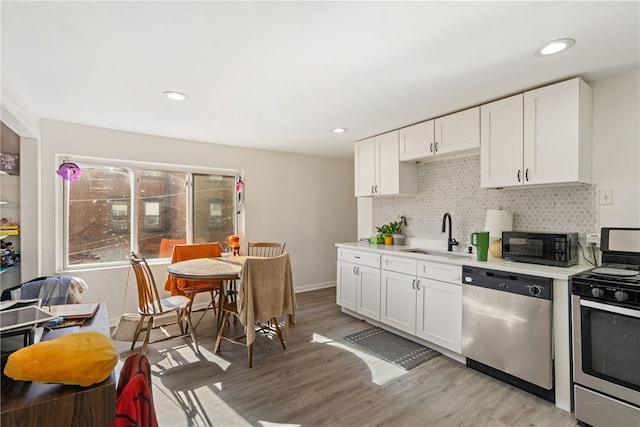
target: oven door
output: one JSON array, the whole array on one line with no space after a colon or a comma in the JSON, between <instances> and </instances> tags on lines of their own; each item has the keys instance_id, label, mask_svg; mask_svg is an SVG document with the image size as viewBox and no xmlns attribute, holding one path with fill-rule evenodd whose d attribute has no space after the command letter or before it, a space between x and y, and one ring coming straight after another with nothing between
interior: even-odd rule
<instances>
[{"instance_id":1,"label":"oven door","mask_svg":"<svg viewBox=\"0 0 640 427\"><path fill-rule=\"evenodd\" d=\"M631 309L610 303L603 303L582 298L574 294L572 298L574 372L575 383L636 405L640 405L640 310Z\"/></svg>"}]
</instances>

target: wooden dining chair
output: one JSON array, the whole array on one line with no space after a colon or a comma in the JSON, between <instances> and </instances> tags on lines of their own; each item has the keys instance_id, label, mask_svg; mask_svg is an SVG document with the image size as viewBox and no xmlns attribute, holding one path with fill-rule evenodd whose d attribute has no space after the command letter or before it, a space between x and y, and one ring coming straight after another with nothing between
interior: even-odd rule
<instances>
[{"instance_id":1,"label":"wooden dining chair","mask_svg":"<svg viewBox=\"0 0 640 427\"><path fill-rule=\"evenodd\" d=\"M165 284L165 290L170 291L172 295L185 295L192 303L198 293L210 293L211 300L207 308L211 307L216 313L216 295L220 291L221 285L220 281L198 281L179 279L168 275ZM218 241L211 243L185 244L177 244L173 246L173 251L171 257L171 264L178 262L198 258L208 258L221 257L222 251L222 247ZM202 316L196 323L196 328L202 319ZM189 309L192 310L193 304L191 304Z\"/></svg>"},{"instance_id":2,"label":"wooden dining chair","mask_svg":"<svg viewBox=\"0 0 640 427\"><path fill-rule=\"evenodd\" d=\"M286 243L266 242L248 242L248 255L269 258L280 256L284 253ZM271 323L270 320L266 322L270 327Z\"/></svg>"},{"instance_id":3,"label":"wooden dining chair","mask_svg":"<svg viewBox=\"0 0 640 427\"><path fill-rule=\"evenodd\" d=\"M247 256L256 256L269 258L281 256L284 252L286 243L262 242L249 242L248 247Z\"/></svg>"},{"instance_id":4,"label":"wooden dining chair","mask_svg":"<svg viewBox=\"0 0 640 427\"><path fill-rule=\"evenodd\" d=\"M284 327L284 335L288 333L289 325L295 323L296 300L293 288L291 268L289 254L286 253L278 257L270 258L247 258L240 273L239 287L236 301L228 302L222 305L224 316L218 331L214 352L219 352L222 340L242 345L247 346L249 368L252 367L253 346L256 334L256 322L270 322L265 326L258 327L265 332L275 332L284 350L286 348L283 332L278 323L277 318L284 314L285 318ZM230 315L236 315L244 327L244 335L237 338L223 336Z\"/></svg>"},{"instance_id":5,"label":"wooden dining chair","mask_svg":"<svg viewBox=\"0 0 640 427\"><path fill-rule=\"evenodd\" d=\"M177 317L177 321L171 324L178 324L180 331L180 335L171 335L163 328L169 324L160 325L166 336L164 339L156 341L157 342L185 335L185 321L188 326L191 337L196 350L199 353L197 340L190 316L190 308L191 300L185 296L181 295L176 295L161 299L152 273L146 260L132 252L128 257L136 278L138 298L138 312L141 316L132 341L131 349L133 349L142 330L146 327L146 334L142 346L142 353L145 354L149 341L151 330L154 328L153 323L155 317L162 316L173 311Z\"/></svg>"}]
</instances>

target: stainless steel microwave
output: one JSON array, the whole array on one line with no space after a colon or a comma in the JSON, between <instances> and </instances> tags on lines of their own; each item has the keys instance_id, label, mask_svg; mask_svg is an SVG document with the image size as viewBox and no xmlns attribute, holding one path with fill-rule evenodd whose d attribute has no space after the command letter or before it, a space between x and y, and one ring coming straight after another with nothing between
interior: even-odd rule
<instances>
[{"instance_id":1,"label":"stainless steel microwave","mask_svg":"<svg viewBox=\"0 0 640 427\"><path fill-rule=\"evenodd\" d=\"M578 263L578 233L557 233L535 232L513 231L506 231L502 233L502 257L508 260L529 263L563 267L568 267Z\"/></svg>"}]
</instances>

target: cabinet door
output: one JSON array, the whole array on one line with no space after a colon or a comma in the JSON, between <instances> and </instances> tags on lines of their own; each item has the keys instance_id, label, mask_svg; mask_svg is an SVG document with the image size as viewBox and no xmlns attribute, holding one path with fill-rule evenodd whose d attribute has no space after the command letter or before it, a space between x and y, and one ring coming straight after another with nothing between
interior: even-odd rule
<instances>
[{"instance_id":1,"label":"cabinet door","mask_svg":"<svg viewBox=\"0 0 640 427\"><path fill-rule=\"evenodd\" d=\"M337 261L336 300L337 304L345 308L353 311L357 311L357 282L356 265L342 261Z\"/></svg>"},{"instance_id":2,"label":"cabinet door","mask_svg":"<svg viewBox=\"0 0 640 427\"><path fill-rule=\"evenodd\" d=\"M524 181L523 160L523 93L483 105L481 107L481 188L487 188L521 185Z\"/></svg>"},{"instance_id":3,"label":"cabinet door","mask_svg":"<svg viewBox=\"0 0 640 427\"><path fill-rule=\"evenodd\" d=\"M411 334L415 334L416 320L416 277L396 272L382 270L381 275L381 310L380 321L388 325Z\"/></svg>"},{"instance_id":4,"label":"cabinet door","mask_svg":"<svg viewBox=\"0 0 640 427\"><path fill-rule=\"evenodd\" d=\"M369 139L356 142L355 145L354 159L355 175L355 197L372 196L376 178L375 173L375 147L373 138L369 138Z\"/></svg>"},{"instance_id":5,"label":"cabinet door","mask_svg":"<svg viewBox=\"0 0 640 427\"><path fill-rule=\"evenodd\" d=\"M380 320L380 270L376 268L361 266L357 266L356 272L358 277L357 286L357 312L368 317L378 321Z\"/></svg>"},{"instance_id":6,"label":"cabinet door","mask_svg":"<svg viewBox=\"0 0 640 427\"><path fill-rule=\"evenodd\" d=\"M381 195L388 195L399 194L400 190L400 169L398 147L398 131L394 131L375 137L375 146L376 150L375 154L377 166L376 185L374 194Z\"/></svg>"},{"instance_id":7,"label":"cabinet door","mask_svg":"<svg viewBox=\"0 0 640 427\"><path fill-rule=\"evenodd\" d=\"M476 149L480 147L480 110L478 106L470 109L439 118L435 119L435 145L436 155Z\"/></svg>"},{"instance_id":8,"label":"cabinet door","mask_svg":"<svg viewBox=\"0 0 640 427\"><path fill-rule=\"evenodd\" d=\"M455 352L461 355L462 319L462 285L449 283L423 278L418 278L418 286L416 335L433 343Z\"/></svg>"},{"instance_id":9,"label":"cabinet door","mask_svg":"<svg viewBox=\"0 0 640 427\"><path fill-rule=\"evenodd\" d=\"M524 162L525 184L531 184L570 182L579 181L580 171L580 78L567 81L540 88L524 93Z\"/></svg>"},{"instance_id":10,"label":"cabinet door","mask_svg":"<svg viewBox=\"0 0 640 427\"><path fill-rule=\"evenodd\" d=\"M425 122L419 123L399 130L399 161L405 161L419 160L434 154L434 121L430 120Z\"/></svg>"}]
</instances>

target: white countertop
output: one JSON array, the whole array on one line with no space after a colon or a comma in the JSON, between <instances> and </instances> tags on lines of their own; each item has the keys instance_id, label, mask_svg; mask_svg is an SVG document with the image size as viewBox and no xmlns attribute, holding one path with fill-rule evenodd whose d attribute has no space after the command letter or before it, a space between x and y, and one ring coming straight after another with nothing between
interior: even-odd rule
<instances>
[{"instance_id":1,"label":"white countertop","mask_svg":"<svg viewBox=\"0 0 640 427\"><path fill-rule=\"evenodd\" d=\"M535 275L555 279L566 280L573 275L593 267L587 264L580 264L570 267L556 267L525 263L508 261L500 258L494 258L489 255L488 261L476 261L476 254L467 254L461 251L457 251L450 253L440 248L434 248L423 245L414 244L406 245L374 245L362 242L348 242L346 243L336 243L335 247L359 250L382 254L405 257L420 260L433 261L448 264L467 265L524 274ZM412 248L425 249L433 254L424 254L409 252L405 251Z\"/></svg>"}]
</instances>

